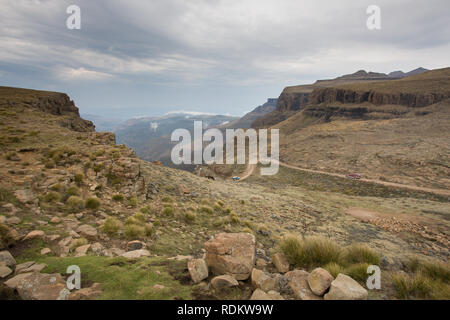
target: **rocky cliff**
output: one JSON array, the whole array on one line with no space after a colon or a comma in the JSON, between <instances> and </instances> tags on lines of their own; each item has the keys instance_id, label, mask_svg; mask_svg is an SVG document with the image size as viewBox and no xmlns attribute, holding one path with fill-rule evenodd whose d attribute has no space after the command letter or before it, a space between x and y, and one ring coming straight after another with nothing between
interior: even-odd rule
<instances>
[{"instance_id":1,"label":"rocky cliff","mask_svg":"<svg viewBox=\"0 0 450 320\"><path fill-rule=\"evenodd\" d=\"M437 103L450 97L448 93L440 93L436 92L422 93L395 92L395 93L378 92L373 90L365 91L361 91L349 89L331 88L321 88L313 91L310 97L310 104L315 105L325 103L336 103L351 104L368 102L375 105L401 105L409 107L424 107L432 104Z\"/></svg>"}]
</instances>

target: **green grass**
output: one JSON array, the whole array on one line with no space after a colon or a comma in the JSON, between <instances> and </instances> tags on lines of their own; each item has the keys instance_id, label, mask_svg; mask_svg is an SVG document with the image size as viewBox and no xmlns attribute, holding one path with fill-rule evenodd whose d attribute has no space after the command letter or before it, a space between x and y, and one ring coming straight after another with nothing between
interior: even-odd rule
<instances>
[{"instance_id":1,"label":"green grass","mask_svg":"<svg viewBox=\"0 0 450 320\"><path fill-rule=\"evenodd\" d=\"M35 261L49 265L43 272L50 273L60 273L64 275L68 266L73 265L79 266L81 270L82 287L90 286L94 282L100 283L103 291L102 295L97 299L106 300L122 300L141 299L145 300L150 299L160 300L183 299L192 299L189 287L181 285L179 281L175 280L169 272L172 266L166 266L160 258L141 258L136 262L132 262L122 257L112 258L92 256L88 256L75 258L43 257L36 256ZM152 288L156 284L164 285L166 289L159 291Z\"/></svg>"},{"instance_id":2,"label":"green grass","mask_svg":"<svg viewBox=\"0 0 450 320\"><path fill-rule=\"evenodd\" d=\"M373 265L379 265L380 261L380 256L373 250L365 244L353 244L345 248L340 257L340 261L341 265L345 265L361 263L365 263Z\"/></svg>"},{"instance_id":3,"label":"green grass","mask_svg":"<svg viewBox=\"0 0 450 320\"><path fill-rule=\"evenodd\" d=\"M338 263L342 248L337 244L331 240L325 238L315 237L308 237L304 239L291 235L285 237L280 243L280 250L284 253L291 264L297 267L308 267L321 266L333 262Z\"/></svg>"}]
</instances>

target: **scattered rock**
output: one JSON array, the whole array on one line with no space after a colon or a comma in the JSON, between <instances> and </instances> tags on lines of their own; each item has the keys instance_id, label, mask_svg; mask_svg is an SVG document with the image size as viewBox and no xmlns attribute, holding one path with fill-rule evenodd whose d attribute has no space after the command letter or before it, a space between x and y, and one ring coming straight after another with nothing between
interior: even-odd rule
<instances>
[{"instance_id":1,"label":"scattered rock","mask_svg":"<svg viewBox=\"0 0 450 320\"><path fill-rule=\"evenodd\" d=\"M57 217L53 217L50 221L50 223L57 224L61 222L61 218Z\"/></svg>"},{"instance_id":2,"label":"scattered rock","mask_svg":"<svg viewBox=\"0 0 450 320\"><path fill-rule=\"evenodd\" d=\"M135 259L139 258L143 256L150 256L150 252L149 251L144 249L139 249L141 250L136 250L127 252L120 255L122 256L129 259Z\"/></svg>"},{"instance_id":3,"label":"scattered rock","mask_svg":"<svg viewBox=\"0 0 450 320\"><path fill-rule=\"evenodd\" d=\"M87 256L86 255L91 246L91 244L88 244L80 246L75 249L75 257Z\"/></svg>"},{"instance_id":4,"label":"scattered rock","mask_svg":"<svg viewBox=\"0 0 450 320\"><path fill-rule=\"evenodd\" d=\"M206 251L206 261L208 266L214 274L227 274L231 275L238 280L244 280L248 279L255 263L255 237L248 233L219 233L212 239L206 242L204 246Z\"/></svg>"},{"instance_id":5,"label":"scattered rock","mask_svg":"<svg viewBox=\"0 0 450 320\"><path fill-rule=\"evenodd\" d=\"M251 300L272 300L271 296L270 296L262 290L257 288L253 293L250 299Z\"/></svg>"},{"instance_id":6,"label":"scattered rock","mask_svg":"<svg viewBox=\"0 0 450 320\"><path fill-rule=\"evenodd\" d=\"M7 224L14 224L16 225L20 223L21 221L21 219L17 217L9 217L11 218L7 218L6 221Z\"/></svg>"},{"instance_id":7,"label":"scattered rock","mask_svg":"<svg viewBox=\"0 0 450 320\"><path fill-rule=\"evenodd\" d=\"M187 264L189 273L193 282L195 283L199 283L200 282L208 277L208 267L204 259L190 259Z\"/></svg>"},{"instance_id":8,"label":"scattered rock","mask_svg":"<svg viewBox=\"0 0 450 320\"><path fill-rule=\"evenodd\" d=\"M29 261L24 263L23 263L16 266L15 270L15 274L23 273L24 272L20 272L30 267L35 264L35 261Z\"/></svg>"},{"instance_id":9,"label":"scattered rock","mask_svg":"<svg viewBox=\"0 0 450 320\"><path fill-rule=\"evenodd\" d=\"M273 290L272 290L268 292L267 291L267 295L272 299L270 300L285 300L283 296L279 295L281 294Z\"/></svg>"},{"instance_id":10,"label":"scattered rock","mask_svg":"<svg viewBox=\"0 0 450 320\"><path fill-rule=\"evenodd\" d=\"M132 251L141 249L145 248L146 244L142 242L143 241L136 240L128 242L126 247L126 251Z\"/></svg>"},{"instance_id":11,"label":"scattered rock","mask_svg":"<svg viewBox=\"0 0 450 320\"><path fill-rule=\"evenodd\" d=\"M16 268L16 270L15 274L20 274L24 273L35 272L39 273L40 272L48 266L45 264L35 264L33 261L33 264L26 268L22 268L18 270L18 268Z\"/></svg>"},{"instance_id":12,"label":"scattered rock","mask_svg":"<svg viewBox=\"0 0 450 320\"><path fill-rule=\"evenodd\" d=\"M332 275L326 270L322 268L317 268L312 271L308 277L308 283L311 289L316 295L321 296L325 294L334 279Z\"/></svg>"},{"instance_id":13,"label":"scattered rock","mask_svg":"<svg viewBox=\"0 0 450 320\"><path fill-rule=\"evenodd\" d=\"M45 235L44 231L40 230L36 230L29 232L23 239L23 241L39 238L43 238Z\"/></svg>"},{"instance_id":14,"label":"scattered rock","mask_svg":"<svg viewBox=\"0 0 450 320\"><path fill-rule=\"evenodd\" d=\"M234 287L238 286L239 284L237 280L233 277L229 275L220 275L222 276L218 276L214 277L211 281L211 284L215 289L220 290L227 288Z\"/></svg>"},{"instance_id":15,"label":"scattered rock","mask_svg":"<svg viewBox=\"0 0 450 320\"><path fill-rule=\"evenodd\" d=\"M77 231L81 236L92 239L93 237L94 239L97 235L97 229L89 225L82 225L78 227Z\"/></svg>"},{"instance_id":16,"label":"scattered rock","mask_svg":"<svg viewBox=\"0 0 450 320\"><path fill-rule=\"evenodd\" d=\"M301 300L318 300L322 298L315 295L310 288L308 283L308 279L309 273L303 270L294 270L285 274L285 277L289 280L288 284L293 293L295 298Z\"/></svg>"},{"instance_id":17,"label":"scattered rock","mask_svg":"<svg viewBox=\"0 0 450 320\"><path fill-rule=\"evenodd\" d=\"M4 265L10 268L14 269L16 262L14 258L10 253L9 251L1 251L0 254L0 263L4 262Z\"/></svg>"},{"instance_id":18,"label":"scattered rock","mask_svg":"<svg viewBox=\"0 0 450 320\"><path fill-rule=\"evenodd\" d=\"M277 271L281 273L285 273L289 271L289 263L286 257L283 253L275 253L272 257L272 262L275 267L276 267Z\"/></svg>"},{"instance_id":19,"label":"scattered rock","mask_svg":"<svg viewBox=\"0 0 450 320\"><path fill-rule=\"evenodd\" d=\"M12 274L13 271L3 263L4 264L0 264L0 278L2 279L7 277L11 274Z\"/></svg>"},{"instance_id":20,"label":"scattered rock","mask_svg":"<svg viewBox=\"0 0 450 320\"><path fill-rule=\"evenodd\" d=\"M49 248L44 248L40 251L41 255L46 255L50 253L51 253L51 249Z\"/></svg>"},{"instance_id":21,"label":"scattered rock","mask_svg":"<svg viewBox=\"0 0 450 320\"><path fill-rule=\"evenodd\" d=\"M156 284L151 287L154 289L160 291L165 289L166 287L164 285Z\"/></svg>"},{"instance_id":22,"label":"scattered rock","mask_svg":"<svg viewBox=\"0 0 450 320\"><path fill-rule=\"evenodd\" d=\"M91 287L87 288L83 288L79 290L73 292L69 295L68 299L71 300L92 300L99 296L102 292L101 285L98 283L94 283Z\"/></svg>"},{"instance_id":23,"label":"scattered rock","mask_svg":"<svg viewBox=\"0 0 450 320\"><path fill-rule=\"evenodd\" d=\"M92 252L97 255L103 255L104 253L104 247L101 243L97 242L93 244L92 243L91 248Z\"/></svg>"},{"instance_id":24,"label":"scattered rock","mask_svg":"<svg viewBox=\"0 0 450 320\"><path fill-rule=\"evenodd\" d=\"M331 284L330 288L329 293L325 294L324 299L327 300L366 300L368 296L368 291L364 288L356 281L350 277L343 274L339 274L335 280Z\"/></svg>"}]
</instances>

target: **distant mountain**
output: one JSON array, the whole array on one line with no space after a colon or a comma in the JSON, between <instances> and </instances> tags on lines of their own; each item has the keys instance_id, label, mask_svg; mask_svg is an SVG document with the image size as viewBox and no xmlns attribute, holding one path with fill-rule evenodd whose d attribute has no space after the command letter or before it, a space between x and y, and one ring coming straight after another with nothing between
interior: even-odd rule
<instances>
[{"instance_id":1,"label":"distant mountain","mask_svg":"<svg viewBox=\"0 0 450 320\"><path fill-rule=\"evenodd\" d=\"M250 128L252 123L256 120L266 115L275 110L277 105L278 99L274 98L269 98L266 103L257 107L253 110L245 115L241 118L227 124L220 126L221 129L233 128L235 129L240 128L245 129Z\"/></svg>"},{"instance_id":2,"label":"distant mountain","mask_svg":"<svg viewBox=\"0 0 450 320\"><path fill-rule=\"evenodd\" d=\"M413 70L409 72L405 73L402 71L395 71L388 74L389 77L394 78L403 78L419 74L423 73L430 70L420 67L418 68Z\"/></svg>"},{"instance_id":3,"label":"distant mountain","mask_svg":"<svg viewBox=\"0 0 450 320\"><path fill-rule=\"evenodd\" d=\"M174 143L170 142L170 137L173 131L177 129L187 129L193 136L193 129L194 121L203 121L203 125L204 129L219 126L237 120L237 117L224 115L216 115L193 113L173 113L160 117L148 117L134 118L123 122L114 130L118 144L124 144L134 149L137 155L144 159L149 161L158 160L168 166L172 166L170 159L170 153Z\"/></svg>"}]
</instances>

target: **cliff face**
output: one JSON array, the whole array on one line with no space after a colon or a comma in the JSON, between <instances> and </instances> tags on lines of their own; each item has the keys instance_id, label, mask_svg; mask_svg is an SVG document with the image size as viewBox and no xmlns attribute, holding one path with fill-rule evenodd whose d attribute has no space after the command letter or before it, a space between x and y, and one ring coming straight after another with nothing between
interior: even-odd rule
<instances>
[{"instance_id":1,"label":"cliff face","mask_svg":"<svg viewBox=\"0 0 450 320\"><path fill-rule=\"evenodd\" d=\"M277 110L281 112L296 111L303 109L308 103L311 92L290 92L285 89L281 94L278 100Z\"/></svg>"},{"instance_id":2,"label":"cliff face","mask_svg":"<svg viewBox=\"0 0 450 320\"><path fill-rule=\"evenodd\" d=\"M62 116L59 122L61 126L66 127L72 130L80 132L91 132L95 131L95 127L91 121L84 120L80 117L79 110L74 103L69 97L69 96L63 93L31 90L18 88L0 87L0 105L8 106L10 108L32 108L49 114Z\"/></svg>"},{"instance_id":3,"label":"cliff face","mask_svg":"<svg viewBox=\"0 0 450 320\"><path fill-rule=\"evenodd\" d=\"M349 89L329 88L321 88L313 91L310 97L310 104L315 105L325 103L333 103L337 102L345 104L363 103L366 102L376 105L400 105L410 107L424 107L432 104L437 103L450 97L447 93L387 93L372 91L357 91Z\"/></svg>"}]
</instances>

